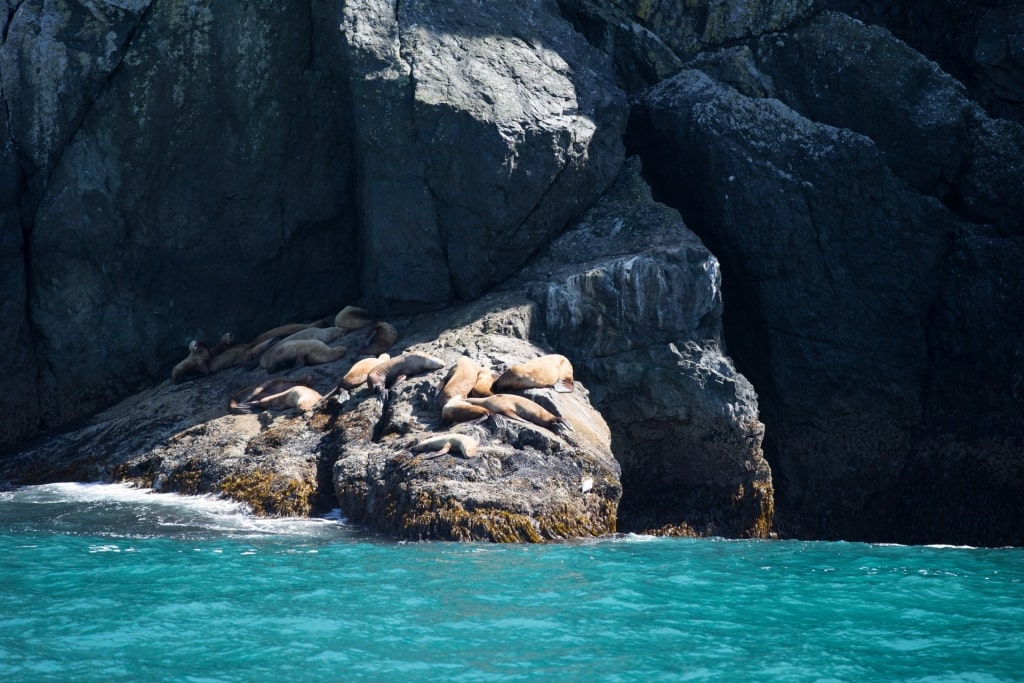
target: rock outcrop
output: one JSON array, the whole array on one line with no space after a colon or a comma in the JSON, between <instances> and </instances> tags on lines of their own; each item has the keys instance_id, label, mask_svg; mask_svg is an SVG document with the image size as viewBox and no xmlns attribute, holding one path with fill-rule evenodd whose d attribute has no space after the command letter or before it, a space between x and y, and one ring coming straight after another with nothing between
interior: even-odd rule
<instances>
[{"instance_id":1,"label":"rock outcrop","mask_svg":"<svg viewBox=\"0 0 1024 683\"><path fill-rule=\"evenodd\" d=\"M759 448L763 432L752 388L721 353L721 289L717 262L672 210L653 202L634 159L610 192L501 291L464 306L393 320L401 333L398 351L421 351L444 361L445 368L409 377L395 385L383 405L365 385L337 402L333 397L305 413L232 414L226 410L228 395L267 376L264 370L239 367L180 383L164 382L92 418L89 424L0 463L0 479L28 482L70 479L128 479L163 491L220 492L247 502L260 514L308 514L337 504L349 519L394 537L506 541L536 541L604 535L619 529L618 510L625 480L634 488L624 528L685 535L767 536L774 512L771 474ZM436 397L439 383L462 354L496 371L554 350L571 355L577 372L574 392L533 389L523 393L564 422L556 429L491 416L481 423L444 424ZM480 443L475 455L415 453L416 444L442 431L465 434ZM325 394L353 361L352 355L289 374L311 373L314 387ZM353 332L333 344L355 348L364 332ZM591 380L603 387L600 396L587 388ZM648 489L658 495L653 509ZM583 259L579 245L590 246Z\"/></svg>"},{"instance_id":2,"label":"rock outcrop","mask_svg":"<svg viewBox=\"0 0 1024 683\"><path fill-rule=\"evenodd\" d=\"M945 0L930 5L833 0L519 0L509 3L360 0L343 3L252 2L230 7L197 0L77 4L23 0L0 14L0 337L8 363L0 381L0 452L94 413L88 425L6 460L0 470L24 481L69 476L132 477L180 490L283 489L328 506L339 492L351 516L395 535L465 538L604 533L611 528L750 537L768 534L776 507L780 533L805 537L1023 545L1020 505L1024 337L1024 132L1020 107L1019 8L1015 3ZM244 371L235 369L182 385L159 385L192 338L212 341L229 329L241 340L286 320L316 320L354 301L400 323L404 346L427 347L451 362L471 336L485 340L468 352L497 365L553 349L572 358L584 388L580 404L551 404L596 427L586 438L500 424L463 427L484 439L479 458L409 456L412 438L435 427L423 377L398 390L394 414L382 422L363 399L300 419L203 414ZM552 486L499 503L498 491L536 478ZM495 511L489 527L466 511ZM137 391L144 392L105 413L94 412Z\"/></svg>"},{"instance_id":3,"label":"rock outcrop","mask_svg":"<svg viewBox=\"0 0 1024 683\"><path fill-rule=\"evenodd\" d=\"M1024 264L1020 204L1024 182L1024 149L1019 125L991 119L965 97L963 87L887 33L834 13L823 13L805 25L694 59L692 67L648 90L638 104L632 134L660 197L677 207L725 264L726 300L731 303L730 351L757 387L781 509L793 514L793 533L816 536L921 541L940 535L946 541L999 543L1018 538L1020 514L1010 501L1024 484L1019 471L1008 466L1020 448L1021 322L1013 312L1024 302L1024 288L1012 271ZM963 514L982 489L1001 517L979 521ZM985 457L964 461L979 436L985 441ZM953 475L964 486L938 496Z\"/></svg>"}]
</instances>

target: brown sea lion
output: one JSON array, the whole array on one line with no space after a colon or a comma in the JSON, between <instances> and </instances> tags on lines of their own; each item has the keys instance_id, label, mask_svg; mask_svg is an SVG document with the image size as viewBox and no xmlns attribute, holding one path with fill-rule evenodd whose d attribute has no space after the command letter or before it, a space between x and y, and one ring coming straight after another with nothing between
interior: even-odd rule
<instances>
[{"instance_id":1,"label":"brown sea lion","mask_svg":"<svg viewBox=\"0 0 1024 683\"><path fill-rule=\"evenodd\" d=\"M192 340L189 345L189 355L183 360L174 366L171 375L172 379L176 384L189 378L201 375L204 376L210 373L208 365L210 357L209 349L198 340Z\"/></svg>"},{"instance_id":2,"label":"brown sea lion","mask_svg":"<svg viewBox=\"0 0 1024 683\"><path fill-rule=\"evenodd\" d=\"M313 381L313 374L308 374L299 378L275 378L261 382L238 391L229 398L228 409L234 412L238 406L245 403L250 403L263 397L280 393L296 386L311 386Z\"/></svg>"},{"instance_id":3,"label":"brown sea lion","mask_svg":"<svg viewBox=\"0 0 1024 683\"><path fill-rule=\"evenodd\" d=\"M366 327L374 322L368 310L350 305L343 308L336 316L334 320L334 325L347 331L357 330Z\"/></svg>"},{"instance_id":4,"label":"brown sea lion","mask_svg":"<svg viewBox=\"0 0 1024 683\"><path fill-rule=\"evenodd\" d=\"M438 434L417 443L411 450L416 453L421 452L432 451L439 455L453 451L458 452L467 457L476 455L478 447L478 441L472 436L450 432Z\"/></svg>"},{"instance_id":5,"label":"brown sea lion","mask_svg":"<svg viewBox=\"0 0 1024 683\"><path fill-rule=\"evenodd\" d=\"M474 360L465 356L461 356L446 376L437 394L437 401L439 405L444 406L454 398L465 398L469 396L478 382L480 374L484 369Z\"/></svg>"},{"instance_id":6,"label":"brown sea lion","mask_svg":"<svg viewBox=\"0 0 1024 683\"><path fill-rule=\"evenodd\" d=\"M492 413L485 407L468 403L465 398L456 397L448 401L442 408L441 415L441 419L443 423L464 422L478 420L485 418Z\"/></svg>"},{"instance_id":7,"label":"brown sea lion","mask_svg":"<svg viewBox=\"0 0 1024 683\"><path fill-rule=\"evenodd\" d=\"M313 409L322 398L319 392L307 386L295 386L282 392L265 396L257 400L239 404L235 410L239 412L259 412L265 410L286 410L292 408L305 412Z\"/></svg>"},{"instance_id":8,"label":"brown sea lion","mask_svg":"<svg viewBox=\"0 0 1024 683\"><path fill-rule=\"evenodd\" d=\"M388 390L407 377L437 370L444 367L443 361L427 354L418 352L409 352L390 359L375 366L367 375L367 385L376 392L382 401L386 401Z\"/></svg>"},{"instance_id":9,"label":"brown sea lion","mask_svg":"<svg viewBox=\"0 0 1024 683\"><path fill-rule=\"evenodd\" d=\"M217 344L209 348L210 357L212 358L235 346L235 342L234 335L229 332L223 334Z\"/></svg>"},{"instance_id":10,"label":"brown sea lion","mask_svg":"<svg viewBox=\"0 0 1024 683\"><path fill-rule=\"evenodd\" d=\"M245 360L248 349L247 345L235 345L216 355L211 357L208 363L208 367L211 373L217 372L242 364Z\"/></svg>"},{"instance_id":11,"label":"brown sea lion","mask_svg":"<svg viewBox=\"0 0 1024 683\"><path fill-rule=\"evenodd\" d=\"M335 361L343 357L347 352L347 347L331 347L318 340L309 340L289 341L285 340L273 345L262 354L259 361L261 367L271 372L282 368L321 364Z\"/></svg>"},{"instance_id":12,"label":"brown sea lion","mask_svg":"<svg viewBox=\"0 0 1024 683\"><path fill-rule=\"evenodd\" d=\"M523 421L527 421L553 430L564 422L562 418L558 417L530 399L514 394L499 394L488 397L463 399L471 405L483 407L492 413Z\"/></svg>"},{"instance_id":13,"label":"brown sea lion","mask_svg":"<svg viewBox=\"0 0 1024 683\"><path fill-rule=\"evenodd\" d=\"M366 382L368 374L372 370L378 365L392 358L387 354L383 353L374 358L366 358L355 362L338 383L338 386L347 390L355 389Z\"/></svg>"},{"instance_id":14,"label":"brown sea lion","mask_svg":"<svg viewBox=\"0 0 1024 683\"><path fill-rule=\"evenodd\" d=\"M284 338L283 341L317 340L329 344L347 332L343 329L335 326L329 327L312 327L300 330Z\"/></svg>"},{"instance_id":15,"label":"brown sea lion","mask_svg":"<svg viewBox=\"0 0 1024 683\"><path fill-rule=\"evenodd\" d=\"M570 362L565 356L558 354L547 354L509 368L494 381L492 390L496 393L534 388L553 387L556 392L567 393L572 392L574 388L573 377L573 369Z\"/></svg>"},{"instance_id":16,"label":"brown sea lion","mask_svg":"<svg viewBox=\"0 0 1024 683\"><path fill-rule=\"evenodd\" d=\"M389 323L385 322L378 322L373 324L371 329L367 336L363 347L357 350L357 355L369 355L376 356L389 350L395 343L398 337L398 333L395 327Z\"/></svg>"}]
</instances>

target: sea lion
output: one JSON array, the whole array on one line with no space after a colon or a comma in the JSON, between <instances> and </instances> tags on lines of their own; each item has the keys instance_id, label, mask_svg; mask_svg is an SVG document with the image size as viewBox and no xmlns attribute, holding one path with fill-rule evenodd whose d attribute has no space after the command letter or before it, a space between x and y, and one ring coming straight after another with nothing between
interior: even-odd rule
<instances>
[{"instance_id":1,"label":"sea lion","mask_svg":"<svg viewBox=\"0 0 1024 683\"><path fill-rule=\"evenodd\" d=\"M497 377L491 370L481 367L478 373L477 380L470 393L470 396L477 397L483 397L492 396L494 393L492 388L493 384Z\"/></svg>"},{"instance_id":2,"label":"sea lion","mask_svg":"<svg viewBox=\"0 0 1024 683\"><path fill-rule=\"evenodd\" d=\"M357 330L366 327L374 322L370 316L370 312L365 309L350 305L343 308L336 316L333 325L347 331Z\"/></svg>"},{"instance_id":3,"label":"sea lion","mask_svg":"<svg viewBox=\"0 0 1024 683\"><path fill-rule=\"evenodd\" d=\"M210 372L208 365L210 357L208 348L198 340L192 340L189 345L189 355L183 360L174 366L171 375L172 379L175 383L179 383L191 377L199 375L207 376Z\"/></svg>"},{"instance_id":4,"label":"sea lion","mask_svg":"<svg viewBox=\"0 0 1024 683\"><path fill-rule=\"evenodd\" d=\"M293 387L282 392L265 396L257 400L239 404L235 410L239 412L259 412L265 410L284 410L295 408L303 412L311 410L319 403L322 397L320 393L310 387L301 385Z\"/></svg>"},{"instance_id":5,"label":"sea lion","mask_svg":"<svg viewBox=\"0 0 1024 683\"><path fill-rule=\"evenodd\" d=\"M449 432L435 435L416 444L411 450L415 453L430 451L434 451L438 456L452 451L458 452L467 457L477 455L478 442L473 436Z\"/></svg>"},{"instance_id":6,"label":"sea lion","mask_svg":"<svg viewBox=\"0 0 1024 683\"><path fill-rule=\"evenodd\" d=\"M312 373L299 378L275 378L250 386L238 391L229 398L228 409L234 412L241 404L250 403L263 397L280 393L296 386L311 386L313 379Z\"/></svg>"},{"instance_id":7,"label":"sea lion","mask_svg":"<svg viewBox=\"0 0 1024 683\"><path fill-rule=\"evenodd\" d=\"M334 326L330 327L312 327L301 330L287 336L281 341L285 342L289 341L316 340L329 344L347 332L341 328Z\"/></svg>"},{"instance_id":8,"label":"sea lion","mask_svg":"<svg viewBox=\"0 0 1024 683\"><path fill-rule=\"evenodd\" d=\"M282 341L270 347L260 356L259 365L270 372L275 371L283 367L302 367L308 365L322 364L335 361L343 357L347 352L347 346L331 347L318 340L300 340L296 341Z\"/></svg>"},{"instance_id":9,"label":"sea lion","mask_svg":"<svg viewBox=\"0 0 1024 683\"><path fill-rule=\"evenodd\" d=\"M369 387L377 392L379 398L386 403L389 389L407 377L437 370L444 367L444 363L440 360L427 354L418 352L408 352L378 364L369 371L366 382Z\"/></svg>"},{"instance_id":10,"label":"sea lion","mask_svg":"<svg viewBox=\"0 0 1024 683\"><path fill-rule=\"evenodd\" d=\"M224 333L216 345L209 348L209 353L211 358L215 357L230 348L234 347L235 344L234 335L229 332L228 333Z\"/></svg>"},{"instance_id":11,"label":"sea lion","mask_svg":"<svg viewBox=\"0 0 1024 683\"><path fill-rule=\"evenodd\" d=\"M395 327L389 323L385 322L376 322L373 326L367 336L363 347L356 351L358 355L369 355L376 356L389 350L395 343L398 337L398 333Z\"/></svg>"},{"instance_id":12,"label":"sea lion","mask_svg":"<svg viewBox=\"0 0 1024 683\"><path fill-rule=\"evenodd\" d=\"M272 337L259 342L251 342L246 348L244 355L243 360L247 367L252 368L256 366L264 352L281 340L281 337Z\"/></svg>"},{"instance_id":13,"label":"sea lion","mask_svg":"<svg viewBox=\"0 0 1024 683\"><path fill-rule=\"evenodd\" d=\"M520 395L499 393L489 397L462 399L468 404L485 408L492 413L505 416L517 420L530 422L553 430L564 422L562 418L553 414L532 400Z\"/></svg>"},{"instance_id":14,"label":"sea lion","mask_svg":"<svg viewBox=\"0 0 1024 683\"><path fill-rule=\"evenodd\" d=\"M569 393L574 389L572 364L565 356L558 354L547 354L514 366L510 367L495 380L491 389L496 393L534 388L553 387L556 392Z\"/></svg>"},{"instance_id":15,"label":"sea lion","mask_svg":"<svg viewBox=\"0 0 1024 683\"><path fill-rule=\"evenodd\" d=\"M443 423L462 422L480 420L485 418L492 413L486 407L469 403L466 399L458 397L454 397L442 406L441 419Z\"/></svg>"},{"instance_id":16,"label":"sea lion","mask_svg":"<svg viewBox=\"0 0 1024 683\"><path fill-rule=\"evenodd\" d=\"M378 365L392 358L387 354L383 353L378 356L373 358L366 358L355 362L338 383L338 387L348 390L355 389L366 382L368 374Z\"/></svg>"},{"instance_id":17,"label":"sea lion","mask_svg":"<svg viewBox=\"0 0 1024 683\"><path fill-rule=\"evenodd\" d=\"M267 330L259 335L250 342L249 346L254 347L265 341L276 338L283 338L302 330L321 326L323 321L317 321L313 323L298 323L286 324Z\"/></svg>"},{"instance_id":18,"label":"sea lion","mask_svg":"<svg viewBox=\"0 0 1024 683\"><path fill-rule=\"evenodd\" d=\"M211 357L208 363L208 367L211 373L217 372L242 364L245 360L248 350L247 345L235 345L216 355Z\"/></svg>"},{"instance_id":19,"label":"sea lion","mask_svg":"<svg viewBox=\"0 0 1024 683\"><path fill-rule=\"evenodd\" d=\"M444 406L454 398L465 398L469 396L477 383L482 367L474 360L465 356L461 356L444 379L437 393L437 401L439 405Z\"/></svg>"}]
</instances>

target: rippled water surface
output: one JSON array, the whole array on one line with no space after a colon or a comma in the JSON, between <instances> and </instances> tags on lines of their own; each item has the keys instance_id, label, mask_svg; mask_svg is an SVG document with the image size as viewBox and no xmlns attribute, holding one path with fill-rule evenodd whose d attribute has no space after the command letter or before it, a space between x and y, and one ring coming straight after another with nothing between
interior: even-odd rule
<instances>
[{"instance_id":1,"label":"rippled water surface","mask_svg":"<svg viewBox=\"0 0 1024 683\"><path fill-rule=\"evenodd\" d=\"M118 486L66 484L0 491L0 681L680 681L684 680L789 681L1024 681L1024 549L882 546L848 543L655 539L637 536L544 546L390 542L350 527L340 519L258 521L224 500L154 494Z\"/></svg>"}]
</instances>

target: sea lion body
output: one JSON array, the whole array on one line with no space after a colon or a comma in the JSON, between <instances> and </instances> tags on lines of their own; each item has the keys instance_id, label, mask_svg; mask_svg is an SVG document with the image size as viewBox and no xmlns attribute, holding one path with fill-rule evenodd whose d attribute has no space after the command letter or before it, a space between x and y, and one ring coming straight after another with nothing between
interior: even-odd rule
<instances>
[{"instance_id":1,"label":"sea lion body","mask_svg":"<svg viewBox=\"0 0 1024 683\"><path fill-rule=\"evenodd\" d=\"M570 361L565 356L558 354L547 354L514 366L510 367L495 380L492 386L493 392L498 393L535 388L553 387L556 392L567 393L572 392L574 388L573 379L573 369Z\"/></svg>"},{"instance_id":2,"label":"sea lion body","mask_svg":"<svg viewBox=\"0 0 1024 683\"><path fill-rule=\"evenodd\" d=\"M341 328L334 326L329 327L310 327L296 332L284 338L283 342L291 341L312 340L317 340L329 344L343 335L346 331Z\"/></svg>"},{"instance_id":3,"label":"sea lion body","mask_svg":"<svg viewBox=\"0 0 1024 683\"><path fill-rule=\"evenodd\" d=\"M233 411L241 405L267 396L281 393L296 386L311 386L314 378L310 373L300 378L276 378L264 381L241 390L232 395L228 404L228 408Z\"/></svg>"},{"instance_id":4,"label":"sea lion body","mask_svg":"<svg viewBox=\"0 0 1024 683\"><path fill-rule=\"evenodd\" d=\"M441 413L441 419L443 423L464 422L478 420L485 418L492 413L486 407L469 403L466 399L458 397L454 397L443 405Z\"/></svg>"},{"instance_id":5,"label":"sea lion body","mask_svg":"<svg viewBox=\"0 0 1024 683\"><path fill-rule=\"evenodd\" d=\"M192 340L189 345L189 355L183 360L174 366L171 375L172 379L175 383L179 383L191 377L200 375L204 376L210 373L208 364L210 357L209 349L197 340Z\"/></svg>"},{"instance_id":6,"label":"sea lion body","mask_svg":"<svg viewBox=\"0 0 1024 683\"><path fill-rule=\"evenodd\" d=\"M370 312L365 309L350 305L344 307L336 316L334 320L334 326L350 331L361 329L368 326L374 322L370 316Z\"/></svg>"},{"instance_id":7,"label":"sea lion body","mask_svg":"<svg viewBox=\"0 0 1024 683\"><path fill-rule=\"evenodd\" d=\"M335 361L343 357L348 352L346 347L331 347L318 340L307 340L289 341L285 340L273 345L262 354L259 361L261 367L271 372L283 367L300 367L326 363Z\"/></svg>"},{"instance_id":8,"label":"sea lion body","mask_svg":"<svg viewBox=\"0 0 1024 683\"><path fill-rule=\"evenodd\" d=\"M433 451L440 455L452 451L458 452L467 457L472 457L477 454L478 442L473 436L449 432L435 435L416 444L411 450L416 453L429 451Z\"/></svg>"},{"instance_id":9,"label":"sea lion body","mask_svg":"<svg viewBox=\"0 0 1024 683\"><path fill-rule=\"evenodd\" d=\"M234 334L230 333L224 333L216 345L209 349L210 357L212 358L235 346Z\"/></svg>"},{"instance_id":10,"label":"sea lion body","mask_svg":"<svg viewBox=\"0 0 1024 683\"><path fill-rule=\"evenodd\" d=\"M239 404L237 410L243 412L258 412L264 410L286 410L292 408L305 412L311 410L318 404L322 397L320 393L310 387L298 385L279 393L268 395L257 400Z\"/></svg>"},{"instance_id":11,"label":"sea lion body","mask_svg":"<svg viewBox=\"0 0 1024 683\"><path fill-rule=\"evenodd\" d=\"M338 383L339 388L350 390L354 389L365 383L369 372L377 366L391 358L388 354L383 353L374 358L366 358L355 362Z\"/></svg>"},{"instance_id":12,"label":"sea lion body","mask_svg":"<svg viewBox=\"0 0 1024 683\"><path fill-rule=\"evenodd\" d=\"M454 398L465 398L469 396L478 382L480 374L483 369L475 360L462 355L450 371L439 391L437 397L438 404L444 406Z\"/></svg>"},{"instance_id":13,"label":"sea lion body","mask_svg":"<svg viewBox=\"0 0 1024 683\"><path fill-rule=\"evenodd\" d=\"M469 396L478 397L485 397L494 395L493 384L496 379L496 375L489 369L481 367L478 373L477 380Z\"/></svg>"},{"instance_id":14,"label":"sea lion body","mask_svg":"<svg viewBox=\"0 0 1024 683\"><path fill-rule=\"evenodd\" d=\"M498 394L489 397L464 399L465 402L471 405L483 407L492 413L523 421L527 421L552 430L562 423L562 419L528 398L513 394Z\"/></svg>"},{"instance_id":15,"label":"sea lion body","mask_svg":"<svg viewBox=\"0 0 1024 683\"><path fill-rule=\"evenodd\" d=\"M268 340L286 337L299 331L315 327L319 327L321 323L319 321L314 323L298 323L286 324L267 330L259 335L249 343L249 347L254 347Z\"/></svg>"},{"instance_id":16,"label":"sea lion body","mask_svg":"<svg viewBox=\"0 0 1024 683\"><path fill-rule=\"evenodd\" d=\"M396 343L398 336L397 329L389 323L385 322L376 322L373 326L367 336L363 347L356 351L358 355L369 355L376 356L389 350Z\"/></svg>"},{"instance_id":17,"label":"sea lion body","mask_svg":"<svg viewBox=\"0 0 1024 683\"><path fill-rule=\"evenodd\" d=\"M235 345L211 357L208 363L208 367L211 373L217 372L242 364L245 360L248 351L248 347L244 345Z\"/></svg>"},{"instance_id":18,"label":"sea lion body","mask_svg":"<svg viewBox=\"0 0 1024 683\"><path fill-rule=\"evenodd\" d=\"M416 352L410 352L392 358L377 365L368 373L366 381L368 386L383 395L389 389L404 378L444 368L444 363L440 360L427 354Z\"/></svg>"}]
</instances>

